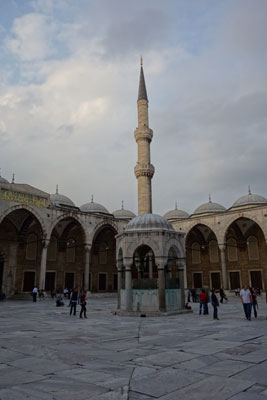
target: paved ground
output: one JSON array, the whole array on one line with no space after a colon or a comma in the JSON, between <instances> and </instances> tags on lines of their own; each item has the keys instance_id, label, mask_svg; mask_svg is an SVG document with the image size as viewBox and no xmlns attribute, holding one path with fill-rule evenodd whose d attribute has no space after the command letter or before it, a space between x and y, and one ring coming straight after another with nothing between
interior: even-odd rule
<instances>
[{"instance_id":1,"label":"paved ground","mask_svg":"<svg viewBox=\"0 0 267 400\"><path fill-rule=\"evenodd\" d=\"M198 305L193 306L195 312L191 314L158 318L130 318L114 316L112 312L116 304L116 297L112 295L101 296L95 295L88 299L88 320L68 315L69 307L56 308L54 301L48 299L33 303L29 301L0 301L0 400L48 399L139 400L159 399L164 400L199 400L211 398L218 400L267 400L267 306L264 298L260 299L258 320L246 321L239 299L231 298L228 304L222 305L219 310L220 321L213 321L211 313L207 316L198 316Z\"/></svg>"}]
</instances>

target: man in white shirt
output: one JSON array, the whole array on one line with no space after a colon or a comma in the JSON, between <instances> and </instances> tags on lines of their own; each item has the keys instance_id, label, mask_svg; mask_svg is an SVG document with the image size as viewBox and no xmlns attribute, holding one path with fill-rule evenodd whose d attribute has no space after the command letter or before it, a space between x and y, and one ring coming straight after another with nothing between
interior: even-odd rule
<instances>
[{"instance_id":1,"label":"man in white shirt","mask_svg":"<svg viewBox=\"0 0 267 400\"><path fill-rule=\"evenodd\" d=\"M252 296L247 284L241 289L240 294L240 298L243 305L244 310L247 320L251 320L251 312L252 300Z\"/></svg>"},{"instance_id":2,"label":"man in white shirt","mask_svg":"<svg viewBox=\"0 0 267 400\"><path fill-rule=\"evenodd\" d=\"M33 302L36 302L38 291L38 290L35 286L32 292L33 300Z\"/></svg>"}]
</instances>

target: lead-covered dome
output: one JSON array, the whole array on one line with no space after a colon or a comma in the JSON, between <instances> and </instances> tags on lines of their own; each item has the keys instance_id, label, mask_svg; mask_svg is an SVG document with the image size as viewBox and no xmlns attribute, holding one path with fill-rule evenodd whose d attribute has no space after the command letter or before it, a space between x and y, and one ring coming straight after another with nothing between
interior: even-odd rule
<instances>
[{"instance_id":1,"label":"lead-covered dome","mask_svg":"<svg viewBox=\"0 0 267 400\"><path fill-rule=\"evenodd\" d=\"M232 207L236 207L248 205L261 204L265 204L267 203L267 199L264 197L260 195L254 194L251 193L250 187L249 186L248 194L241 197L235 201Z\"/></svg>"},{"instance_id":2,"label":"lead-covered dome","mask_svg":"<svg viewBox=\"0 0 267 400\"><path fill-rule=\"evenodd\" d=\"M9 183L6 179L1 176L1 173L0 176L0 183L9 184Z\"/></svg>"},{"instance_id":3,"label":"lead-covered dome","mask_svg":"<svg viewBox=\"0 0 267 400\"><path fill-rule=\"evenodd\" d=\"M58 206L76 207L72 200L66 196L58 192L58 186L56 189L56 193L54 194L50 194L50 200L53 205Z\"/></svg>"},{"instance_id":4,"label":"lead-covered dome","mask_svg":"<svg viewBox=\"0 0 267 400\"><path fill-rule=\"evenodd\" d=\"M205 203L196 208L193 214L193 215L198 214L214 213L218 213L225 212L226 210L226 208L220 204L212 202L210 196L209 197L209 202L207 203Z\"/></svg>"},{"instance_id":5,"label":"lead-covered dome","mask_svg":"<svg viewBox=\"0 0 267 400\"><path fill-rule=\"evenodd\" d=\"M109 211L102 205L94 202L93 199L93 195L92 198L91 202L85 204L80 207L80 209L82 212L91 213L100 213L109 214Z\"/></svg>"},{"instance_id":6,"label":"lead-covered dome","mask_svg":"<svg viewBox=\"0 0 267 400\"><path fill-rule=\"evenodd\" d=\"M137 216L132 212L130 210L124 209L123 202L122 203L122 208L113 212L112 214L113 214L115 218L127 219L128 220L132 219Z\"/></svg>"},{"instance_id":7,"label":"lead-covered dome","mask_svg":"<svg viewBox=\"0 0 267 400\"><path fill-rule=\"evenodd\" d=\"M144 214L134 218L128 223L126 227L126 231L138 231L155 230L174 231L174 229L170 223L164 218L161 216L154 214Z\"/></svg>"},{"instance_id":8,"label":"lead-covered dome","mask_svg":"<svg viewBox=\"0 0 267 400\"><path fill-rule=\"evenodd\" d=\"M185 219L189 217L189 214L186 212L182 210L178 209L177 205L176 203L174 211L173 209L167 212L163 215L163 219L164 218L168 220L179 219Z\"/></svg>"}]
</instances>

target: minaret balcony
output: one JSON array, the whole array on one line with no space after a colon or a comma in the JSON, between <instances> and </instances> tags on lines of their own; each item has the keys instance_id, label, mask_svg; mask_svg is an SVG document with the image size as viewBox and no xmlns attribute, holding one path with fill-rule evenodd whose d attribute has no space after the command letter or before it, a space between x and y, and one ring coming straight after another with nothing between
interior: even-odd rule
<instances>
[{"instance_id":1,"label":"minaret balcony","mask_svg":"<svg viewBox=\"0 0 267 400\"><path fill-rule=\"evenodd\" d=\"M137 164L134 169L134 171L136 178L140 177L141 176L146 176L150 178L152 178L154 174L155 170L154 166L151 164L143 164L137 163Z\"/></svg>"},{"instance_id":2,"label":"minaret balcony","mask_svg":"<svg viewBox=\"0 0 267 400\"><path fill-rule=\"evenodd\" d=\"M138 142L140 140L144 140L149 142L150 143L153 137L153 130L148 127L145 124L144 126L140 128L141 127L136 128L134 135L135 137L136 142Z\"/></svg>"}]
</instances>

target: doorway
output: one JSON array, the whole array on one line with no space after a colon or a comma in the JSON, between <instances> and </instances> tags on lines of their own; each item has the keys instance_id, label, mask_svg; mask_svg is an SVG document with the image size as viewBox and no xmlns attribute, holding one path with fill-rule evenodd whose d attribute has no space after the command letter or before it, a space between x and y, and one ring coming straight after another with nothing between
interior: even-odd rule
<instances>
[{"instance_id":1,"label":"doorway","mask_svg":"<svg viewBox=\"0 0 267 400\"><path fill-rule=\"evenodd\" d=\"M46 272L45 289L47 291L51 291L55 289L55 272Z\"/></svg>"},{"instance_id":2,"label":"doorway","mask_svg":"<svg viewBox=\"0 0 267 400\"><path fill-rule=\"evenodd\" d=\"M34 288L35 278L35 272L33 271L25 271L24 274L23 288L23 292L32 292L33 288Z\"/></svg>"},{"instance_id":3,"label":"doorway","mask_svg":"<svg viewBox=\"0 0 267 400\"><path fill-rule=\"evenodd\" d=\"M241 288L240 280L240 276L239 272L235 271L233 272L229 272L230 284L230 289L233 290L239 288Z\"/></svg>"},{"instance_id":4,"label":"doorway","mask_svg":"<svg viewBox=\"0 0 267 400\"><path fill-rule=\"evenodd\" d=\"M250 271L250 274L251 286L255 288L263 289L262 282L262 276L261 271Z\"/></svg>"},{"instance_id":5,"label":"doorway","mask_svg":"<svg viewBox=\"0 0 267 400\"><path fill-rule=\"evenodd\" d=\"M202 286L202 273L193 273L193 288L199 289L197 288L202 288L203 284Z\"/></svg>"},{"instance_id":6,"label":"doorway","mask_svg":"<svg viewBox=\"0 0 267 400\"><path fill-rule=\"evenodd\" d=\"M211 272L211 287L215 289L220 289L221 287L221 281L220 272Z\"/></svg>"},{"instance_id":7,"label":"doorway","mask_svg":"<svg viewBox=\"0 0 267 400\"><path fill-rule=\"evenodd\" d=\"M72 273L66 272L65 275L65 288L72 289L74 286L74 273Z\"/></svg>"}]
</instances>

